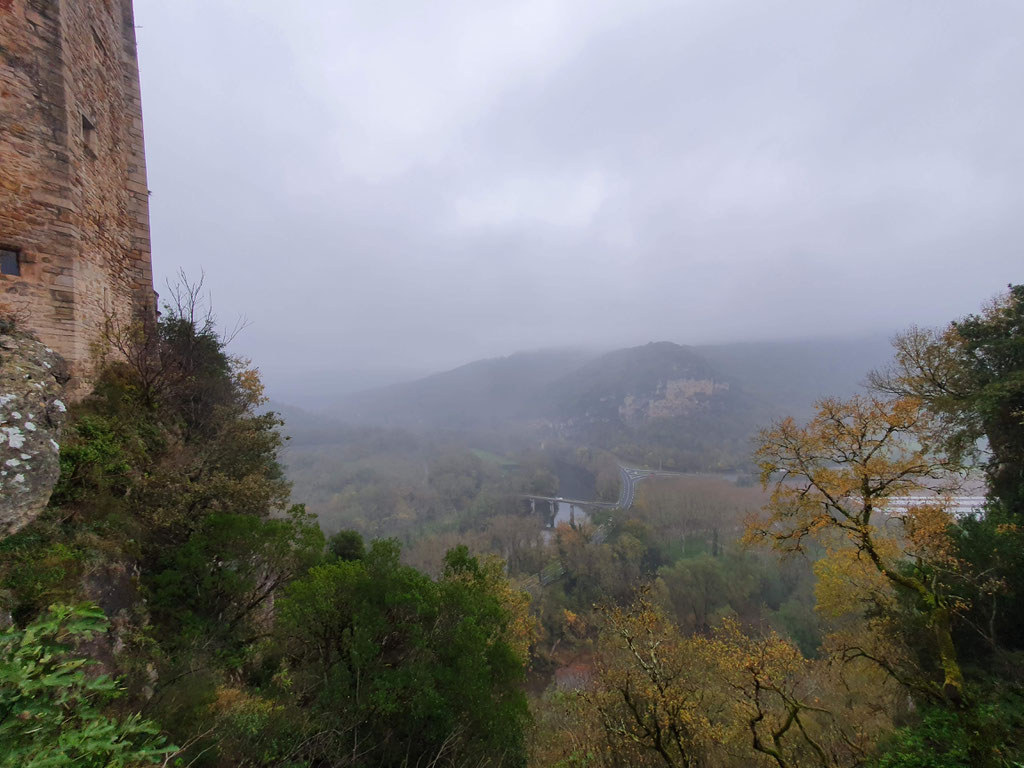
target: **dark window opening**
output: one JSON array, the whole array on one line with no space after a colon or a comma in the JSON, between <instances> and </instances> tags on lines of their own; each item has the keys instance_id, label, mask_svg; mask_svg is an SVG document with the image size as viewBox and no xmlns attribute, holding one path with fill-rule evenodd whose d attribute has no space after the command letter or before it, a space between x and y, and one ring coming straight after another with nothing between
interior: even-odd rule
<instances>
[{"instance_id":1,"label":"dark window opening","mask_svg":"<svg viewBox=\"0 0 1024 768\"><path fill-rule=\"evenodd\" d=\"M21 274L20 267L20 256L18 251L9 249L0 249L0 274L19 276Z\"/></svg>"},{"instance_id":2,"label":"dark window opening","mask_svg":"<svg viewBox=\"0 0 1024 768\"><path fill-rule=\"evenodd\" d=\"M94 153L96 152L96 128L94 123L87 118L83 113L82 118L82 129L84 142L87 149Z\"/></svg>"}]
</instances>

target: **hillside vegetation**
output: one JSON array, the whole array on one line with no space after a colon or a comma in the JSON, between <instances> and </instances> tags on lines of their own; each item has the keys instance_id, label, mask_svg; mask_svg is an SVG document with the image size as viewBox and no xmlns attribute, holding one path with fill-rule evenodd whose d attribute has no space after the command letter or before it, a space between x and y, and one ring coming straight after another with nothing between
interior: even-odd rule
<instances>
[{"instance_id":1,"label":"hillside vegetation","mask_svg":"<svg viewBox=\"0 0 1024 768\"><path fill-rule=\"evenodd\" d=\"M732 475L678 475L643 481L630 509L592 509L590 517L545 531L520 494L557 495L562 475L599 496L613 490L614 455L564 438L540 450L512 437L479 444L454 434L296 423L312 444L338 450L350 469L322 499L336 516L324 524L294 500L281 463L281 419L265 410L258 373L231 355L188 289L154 326L107 331L129 355L105 361L93 395L72 407L61 453L61 477L46 513L0 544L0 766L538 766L620 768L624 766L898 768L1012 768L1024 763L1024 523L1024 286L1016 286L982 311L936 331L913 329L896 339L894 361L871 376L869 392L821 400L808 418L776 418L753 441L760 488ZM727 383L684 347L653 345L588 362L549 387L577 404L588 431L612 410L602 392L634 397L632 415L617 410L625 427L660 412L663 388L642 389L656 377ZM677 392L684 419L716 413L698 394L757 409L731 382L728 390L702 385ZM947 496L971 472L985 477L989 491L983 509L957 516ZM322 452L291 457L292 472L317 472Z\"/></svg>"},{"instance_id":2,"label":"hillside vegetation","mask_svg":"<svg viewBox=\"0 0 1024 768\"><path fill-rule=\"evenodd\" d=\"M0 598L11 623L0 641L0 766L137 765L179 760L182 765L359 765L476 764L494 759L511 766L524 763L525 696L520 688L529 637L524 597L511 590L497 560L472 558L464 548L453 547L436 579L400 563L398 543L382 539L365 546L358 535L326 540L314 518L288 501L289 488L277 459L280 419L260 410L262 395L257 372L227 354L210 316L200 317L192 294L184 304L168 308L157 326L126 329L117 339L131 350L130 362L107 361L92 396L73 407L61 454L62 473L49 509L30 526L0 542Z\"/></svg>"},{"instance_id":3,"label":"hillside vegetation","mask_svg":"<svg viewBox=\"0 0 1024 768\"><path fill-rule=\"evenodd\" d=\"M551 350L480 361L423 379L341 398L330 412L337 420L369 426L431 432L443 431L501 440L542 441L560 440L591 448L608 450L626 460L684 470L733 469L748 462L752 436L760 424L788 411L808 415L815 399L829 393L850 394L866 371L887 359L888 342L872 339L853 341L771 343L696 347L661 342L600 354L578 350Z\"/></svg>"}]
</instances>

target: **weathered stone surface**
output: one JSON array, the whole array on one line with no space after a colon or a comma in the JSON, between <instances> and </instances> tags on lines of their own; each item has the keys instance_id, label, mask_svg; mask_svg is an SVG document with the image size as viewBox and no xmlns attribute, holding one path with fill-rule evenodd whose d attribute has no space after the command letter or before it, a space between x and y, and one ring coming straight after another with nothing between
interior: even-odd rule
<instances>
[{"instance_id":1,"label":"weathered stone surface","mask_svg":"<svg viewBox=\"0 0 1024 768\"><path fill-rule=\"evenodd\" d=\"M65 419L64 386L67 377L65 364L59 356L31 336L20 334L0 334L0 539L11 534L35 518L46 505L59 475L59 447L60 431Z\"/></svg>"}]
</instances>

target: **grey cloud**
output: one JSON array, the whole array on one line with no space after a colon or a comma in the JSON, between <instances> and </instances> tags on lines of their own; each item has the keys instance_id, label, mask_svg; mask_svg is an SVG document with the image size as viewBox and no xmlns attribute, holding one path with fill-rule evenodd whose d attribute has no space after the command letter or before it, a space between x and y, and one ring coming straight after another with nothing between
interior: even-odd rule
<instances>
[{"instance_id":1,"label":"grey cloud","mask_svg":"<svg viewBox=\"0 0 1024 768\"><path fill-rule=\"evenodd\" d=\"M221 316L247 315L253 322L237 346L261 363L271 384L330 370L400 374L533 347L576 343L608 345L666 338L687 342L857 333L942 322L972 309L1010 280L1020 280L1024 155L1021 25L1024 9L1018 2L575 2L344 3L310 0L283 7L268 0L137 0L157 273L204 268Z\"/></svg>"}]
</instances>

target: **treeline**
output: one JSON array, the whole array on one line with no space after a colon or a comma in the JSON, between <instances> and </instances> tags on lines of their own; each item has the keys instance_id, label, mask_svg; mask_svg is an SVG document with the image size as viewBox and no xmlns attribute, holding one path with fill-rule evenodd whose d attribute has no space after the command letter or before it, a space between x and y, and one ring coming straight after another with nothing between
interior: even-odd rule
<instances>
[{"instance_id":1,"label":"treeline","mask_svg":"<svg viewBox=\"0 0 1024 768\"><path fill-rule=\"evenodd\" d=\"M1021 674L1024 583L1024 286L1015 286L982 311L934 332L913 329L895 339L895 363L871 376L872 391L848 400L824 399L808 424L785 419L760 433L756 455L767 500L743 525L744 550L723 570L683 554L674 566L660 568L633 599L604 599L591 614L593 654L569 687L547 693L537 705L532 759L537 765L806 766L873 766L898 768L1011 767L1024 760L1024 678ZM807 616L806 573L786 610L757 619L726 596L744 581L743 567L758 550L778 553L786 562L813 565L814 617ZM983 510L958 509L954 495L979 472L989 488Z\"/></svg>"},{"instance_id":2,"label":"treeline","mask_svg":"<svg viewBox=\"0 0 1024 768\"><path fill-rule=\"evenodd\" d=\"M262 390L256 370L229 355L210 315L200 312L197 289L186 286L155 326L107 327L108 341L122 353L103 362L93 395L73 407L61 452L61 477L47 512L22 531L0 542L0 602L10 619L0 641L0 766L269 765L523 765L527 703L520 686L530 633L525 596L510 588L500 563L453 547L435 579L400 562L398 542L380 538L367 547L356 533L326 539L315 519L289 500L290 489L277 459L282 440L277 417L261 410Z\"/></svg>"},{"instance_id":3,"label":"treeline","mask_svg":"<svg viewBox=\"0 0 1024 768\"><path fill-rule=\"evenodd\" d=\"M289 422L283 431L290 437L281 456L295 493L319 519L326 530L355 529L371 537L394 536L409 544L427 531L457 530L473 524L473 519L520 512L520 494L556 495L560 489L552 456L512 441L500 447L501 455L493 452L494 443L439 435L424 435L401 430L335 424L319 426L315 432ZM618 469L615 465L611 495L618 496Z\"/></svg>"},{"instance_id":4,"label":"treeline","mask_svg":"<svg viewBox=\"0 0 1024 768\"><path fill-rule=\"evenodd\" d=\"M557 493L556 460L585 466L600 495L612 496L614 458L561 444L544 453L511 450L502 455L445 441L441 450L402 447L393 434L376 433L377 447L349 447L351 465L322 500L332 512L328 538L305 508L293 505L280 463L280 420L263 412L258 375L243 361L233 359L187 289L156 327L107 330L124 357L108 360L92 397L74 407L61 455L63 473L48 512L0 546L0 597L12 620L0 638L0 765L362 766L583 766L1011 768L1024 762L1024 633L1024 287L1016 286L981 312L935 332L913 329L896 339L894 365L871 376L872 391L846 400L823 400L807 424L784 419L761 432L755 452L763 487L743 487L724 477L685 477L641 483L635 506L545 532L517 496ZM983 510L960 512L950 499L972 474L984 477L989 492ZM327 465L308 455L314 474Z\"/></svg>"}]
</instances>

